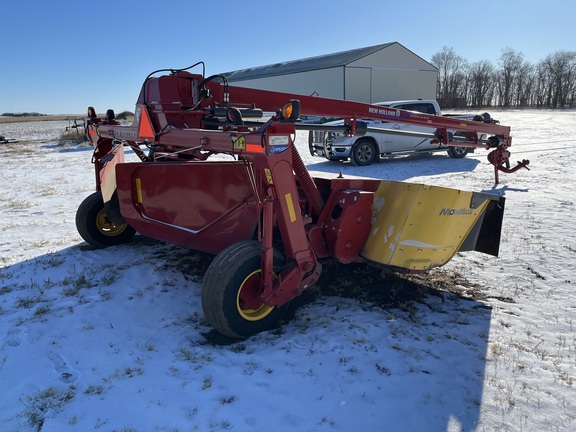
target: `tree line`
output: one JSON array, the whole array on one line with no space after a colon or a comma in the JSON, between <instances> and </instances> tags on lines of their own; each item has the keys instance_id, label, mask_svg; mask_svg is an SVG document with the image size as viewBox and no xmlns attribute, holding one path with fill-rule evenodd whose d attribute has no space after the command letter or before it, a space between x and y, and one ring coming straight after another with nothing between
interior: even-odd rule
<instances>
[{"instance_id":1,"label":"tree line","mask_svg":"<svg viewBox=\"0 0 576 432\"><path fill-rule=\"evenodd\" d=\"M441 106L445 108L484 107L494 106L503 107L566 108L576 107L576 51L559 51L549 55L535 65L525 60L523 54L510 48L503 49L497 65L487 60L470 63L465 59L454 52L453 48L444 46L442 50L432 56L431 63L438 68L438 93L437 98Z\"/></svg>"}]
</instances>

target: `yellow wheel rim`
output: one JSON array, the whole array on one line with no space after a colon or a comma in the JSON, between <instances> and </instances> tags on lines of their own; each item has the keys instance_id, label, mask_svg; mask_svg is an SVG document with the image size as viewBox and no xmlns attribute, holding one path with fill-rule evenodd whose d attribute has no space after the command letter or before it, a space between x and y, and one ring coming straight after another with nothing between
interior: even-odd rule
<instances>
[{"instance_id":1,"label":"yellow wheel rim","mask_svg":"<svg viewBox=\"0 0 576 432\"><path fill-rule=\"evenodd\" d=\"M262 319L269 315L274 309L274 307L266 305L259 297L258 293L260 285L260 276L261 270L258 269L248 275L244 280L238 289L236 305L237 305L237 309L242 318L249 321L257 321Z\"/></svg>"},{"instance_id":2,"label":"yellow wheel rim","mask_svg":"<svg viewBox=\"0 0 576 432\"><path fill-rule=\"evenodd\" d=\"M96 225L99 231L104 235L112 237L117 236L124 232L128 224L116 224L110 221L107 217L103 208L98 214L96 218Z\"/></svg>"}]
</instances>

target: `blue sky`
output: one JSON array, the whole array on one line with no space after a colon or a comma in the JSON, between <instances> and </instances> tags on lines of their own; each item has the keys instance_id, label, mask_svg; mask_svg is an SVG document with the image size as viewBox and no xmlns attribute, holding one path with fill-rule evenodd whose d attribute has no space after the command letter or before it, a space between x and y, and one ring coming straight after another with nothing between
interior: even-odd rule
<instances>
[{"instance_id":1,"label":"blue sky","mask_svg":"<svg viewBox=\"0 0 576 432\"><path fill-rule=\"evenodd\" d=\"M426 60L446 46L469 61L489 60L497 64L503 49L508 47L522 53L528 62L537 63L549 54L562 50L576 51L576 32L574 28L575 0L541 1L482 0L396 1L377 0L361 1L266 1L256 0L208 2L190 1L75 1L61 0L43 1L22 0L3 3L1 10L2 36L0 55L0 113L34 111L50 114L83 114L89 104L95 106L99 113L111 107L118 112L133 109L143 80L149 72L162 68L182 68L202 60L207 64L207 75L396 41Z\"/></svg>"}]
</instances>

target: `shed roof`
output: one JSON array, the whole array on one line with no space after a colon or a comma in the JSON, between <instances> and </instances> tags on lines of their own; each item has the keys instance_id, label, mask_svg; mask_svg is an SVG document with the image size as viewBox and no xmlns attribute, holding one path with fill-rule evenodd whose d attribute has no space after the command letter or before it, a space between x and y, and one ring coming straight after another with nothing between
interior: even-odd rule
<instances>
[{"instance_id":1,"label":"shed roof","mask_svg":"<svg viewBox=\"0 0 576 432\"><path fill-rule=\"evenodd\" d=\"M397 42L388 43L329 54L290 61L251 68L224 73L230 81L236 81L296 73L330 68L335 67L344 66L397 43Z\"/></svg>"}]
</instances>

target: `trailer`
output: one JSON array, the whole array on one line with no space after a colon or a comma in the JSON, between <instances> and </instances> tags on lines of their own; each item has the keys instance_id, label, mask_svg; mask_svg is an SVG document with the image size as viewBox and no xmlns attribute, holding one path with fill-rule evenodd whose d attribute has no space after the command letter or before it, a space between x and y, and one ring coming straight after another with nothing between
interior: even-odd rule
<instances>
[{"instance_id":1,"label":"trailer","mask_svg":"<svg viewBox=\"0 0 576 432\"><path fill-rule=\"evenodd\" d=\"M385 266L399 272L424 272L447 263L457 252L473 250L498 256L505 198L497 195L412 183L362 178L311 176L294 145L297 130L311 127L300 122L301 115L343 118L347 134L362 134L365 127L360 119L385 119L434 127L436 139L447 145L463 146L463 142L451 142L447 130L457 130L469 137L464 145L492 149L491 161L496 171L512 172L528 164L527 160L509 168L510 128L502 125L454 119L353 102L229 86L225 75L205 76L205 65L200 62L188 68L158 70L145 77L136 105L134 121L128 125L121 124L110 109L101 119L90 106L84 127L94 147L93 160L97 190L79 205L75 224L84 241L97 248L129 242L136 233L215 255L203 279L201 302L206 319L219 333L232 338L243 338L271 328L280 320L289 302L319 280L323 259L335 259L344 265L356 262ZM140 162L126 162L123 149L133 149ZM201 68L202 73L190 73L190 69ZM485 134L485 143L477 139Z\"/></svg>"},{"instance_id":2,"label":"trailer","mask_svg":"<svg viewBox=\"0 0 576 432\"><path fill-rule=\"evenodd\" d=\"M14 143L18 141L15 139L5 138L4 136L0 136L0 143L3 144Z\"/></svg>"}]
</instances>

